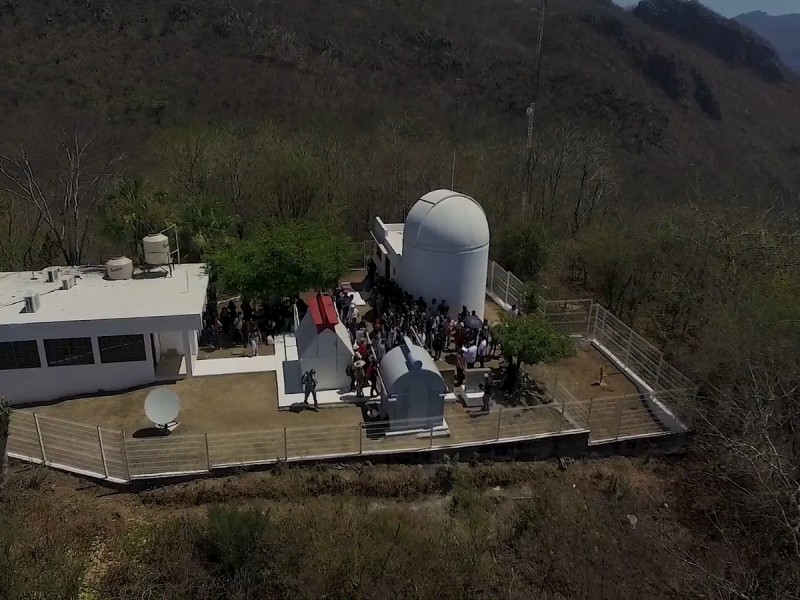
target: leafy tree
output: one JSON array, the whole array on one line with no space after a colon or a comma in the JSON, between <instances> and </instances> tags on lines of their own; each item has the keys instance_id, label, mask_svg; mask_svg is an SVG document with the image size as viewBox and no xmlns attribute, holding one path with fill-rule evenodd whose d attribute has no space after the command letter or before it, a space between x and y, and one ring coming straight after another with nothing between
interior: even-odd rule
<instances>
[{"instance_id":1,"label":"leafy tree","mask_svg":"<svg viewBox=\"0 0 800 600\"><path fill-rule=\"evenodd\" d=\"M560 333L548 323L535 314L527 314L520 316L502 314L501 323L495 328L495 332L502 346L504 354L513 360L531 365L543 362L547 363L554 362L562 358L567 358L575 355L576 351L575 343L570 337Z\"/></svg>"},{"instance_id":2,"label":"leafy tree","mask_svg":"<svg viewBox=\"0 0 800 600\"><path fill-rule=\"evenodd\" d=\"M208 261L212 275L216 276L222 287L255 298L290 296L311 289L324 289L333 287L352 265L353 245L349 239L328 227L297 221L291 221L260 230L253 238L231 240L224 246L210 252Z\"/></svg>"},{"instance_id":3,"label":"leafy tree","mask_svg":"<svg viewBox=\"0 0 800 600\"><path fill-rule=\"evenodd\" d=\"M540 273L548 264L552 248L552 244L550 236L546 229L535 223L528 221L520 221L508 225L502 229L499 235L495 250L497 252L498 260L505 268L524 280L538 279Z\"/></svg>"},{"instance_id":4,"label":"leafy tree","mask_svg":"<svg viewBox=\"0 0 800 600\"><path fill-rule=\"evenodd\" d=\"M4 398L0 398L0 490L4 487L7 481L8 473L8 464L7 445L9 434L10 419L12 410L9 402Z\"/></svg>"},{"instance_id":5,"label":"leafy tree","mask_svg":"<svg viewBox=\"0 0 800 600\"><path fill-rule=\"evenodd\" d=\"M116 239L132 249L136 249L142 238L151 233L158 232L174 222L174 214L166 193L155 188L150 182L138 177L121 179L107 195L103 208L105 229Z\"/></svg>"}]
</instances>

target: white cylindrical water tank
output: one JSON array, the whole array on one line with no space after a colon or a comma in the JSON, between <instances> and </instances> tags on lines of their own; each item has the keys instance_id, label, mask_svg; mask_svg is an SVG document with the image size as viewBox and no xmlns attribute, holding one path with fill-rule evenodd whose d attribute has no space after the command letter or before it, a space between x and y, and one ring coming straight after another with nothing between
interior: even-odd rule
<instances>
[{"instance_id":1,"label":"white cylindrical water tank","mask_svg":"<svg viewBox=\"0 0 800 600\"><path fill-rule=\"evenodd\" d=\"M124 257L119 257L113 258L106 262L106 271L108 279L115 280L124 280L131 279L133 274L133 263L131 259Z\"/></svg>"},{"instance_id":2,"label":"white cylindrical water tank","mask_svg":"<svg viewBox=\"0 0 800 600\"><path fill-rule=\"evenodd\" d=\"M447 300L451 316L458 314L464 305L483 319L484 314L490 238L488 223L483 209L473 198L448 190L436 190L425 195L413 206L406 219L403 235L401 286L415 297L422 296L426 302Z\"/></svg>"},{"instance_id":3,"label":"white cylindrical water tank","mask_svg":"<svg viewBox=\"0 0 800 600\"><path fill-rule=\"evenodd\" d=\"M170 250L169 241L166 235L159 233L145 236L142 241L144 253L144 259L146 264L155 266L166 265L170 263Z\"/></svg>"}]
</instances>

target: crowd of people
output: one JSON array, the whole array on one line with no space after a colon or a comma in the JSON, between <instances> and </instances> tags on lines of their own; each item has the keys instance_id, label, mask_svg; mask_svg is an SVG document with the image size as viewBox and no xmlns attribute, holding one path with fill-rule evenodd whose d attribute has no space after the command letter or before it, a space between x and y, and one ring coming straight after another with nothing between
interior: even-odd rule
<instances>
[{"instance_id":1,"label":"crowd of people","mask_svg":"<svg viewBox=\"0 0 800 600\"><path fill-rule=\"evenodd\" d=\"M305 312L306 308L303 301L299 296L293 299L287 298L272 303L264 302L256 310L247 298L242 298L238 304L233 298L222 304L218 303L216 297L210 295L203 317L203 327L199 334L199 342L200 346L219 350L223 348L234 347L249 348L251 356L257 356L260 345L273 343L276 336L281 333L286 333L292 330L294 307L297 306L299 312Z\"/></svg>"},{"instance_id":2,"label":"crowd of people","mask_svg":"<svg viewBox=\"0 0 800 600\"><path fill-rule=\"evenodd\" d=\"M348 370L352 390L360 398L364 397L364 388L369 387L369 399L378 394L377 379L379 365L386 353L403 342L406 336L428 350L436 362L451 353L455 354L455 386L463 385L467 370L479 366L483 368L487 362L496 356L498 345L487 320L482 319L463 305L457 315L451 315L451 309L446 300L415 298L391 280L376 276L368 271L366 285L371 294L370 303L373 309L369 321L353 301L355 295L340 287L334 291L333 298L341 320L347 327L354 345L354 359Z\"/></svg>"}]
</instances>

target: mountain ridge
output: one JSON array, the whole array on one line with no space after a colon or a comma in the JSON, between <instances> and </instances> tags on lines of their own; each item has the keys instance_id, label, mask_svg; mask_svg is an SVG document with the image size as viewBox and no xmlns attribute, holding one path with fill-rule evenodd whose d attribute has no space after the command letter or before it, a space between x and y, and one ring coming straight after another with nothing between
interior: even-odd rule
<instances>
[{"instance_id":1,"label":"mountain ridge","mask_svg":"<svg viewBox=\"0 0 800 600\"><path fill-rule=\"evenodd\" d=\"M762 11L753 11L735 16L734 20L750 29L772 44L786 65L790 67L796 74L800 75L800 13L781 15L770 15Z\"/></svg>"},{"instance_id":2,"label":"mountain ridge","mask_svg":"<svg viewBox=\"0 0 800 600\"><path fill-rule=\"evenodd\" d=\"M514 147L525 145L526 109L533 97L539 1L465 0L460 9L419 0L377 0L366 5L333 0L322 11L314 1L196 0L137 0L120 6L92 0L76 4L68 0L8 1L0 9L0 63L7 77L0 93L0 123L9 141L45 135L57 125L82 120L113 130L135 149L164 128L200 122L235 122L273 118L292 125L320 114L353 129L370 131L406 114L420 119L426 130L446 132L457 129L462 141L497 138ZM705 193L767 200L775 194L786 195L800 188L800 90L794 81L766 80L749 66L726 60L692 40L651 24L605 0L550 0L546 24L542 78L537 113L537 133L568 119L578 127L597 129L609 138L615 159L623 168L623 186L630 198L685 197L702 184Z\"/></svg>"}]
</instances>

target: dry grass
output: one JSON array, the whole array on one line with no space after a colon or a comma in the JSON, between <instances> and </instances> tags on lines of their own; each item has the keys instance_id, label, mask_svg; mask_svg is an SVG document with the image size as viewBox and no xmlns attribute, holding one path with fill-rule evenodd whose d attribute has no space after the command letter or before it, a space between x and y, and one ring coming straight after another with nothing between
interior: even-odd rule
<instances>
[{"instance_id":1,"label":"dry grass","mask_svg":"<svg viewBox=\"0 0 800 600\"><path fill-rule=\"evenodd\" d=\"M298 414L278 410L276 374L264 373L188 378L166 386L176 391L181 398L180 426L175 430L174 435L213 433L231 433L272 429L358 425L361 417L360 411L352 407L339 407L314 413L307 410ZM36 412L46 415L112 429L124 429L128 435L152 425L144 414L144 400L151 387L127 393L71 400L36 408Z\"/></svg>"},{"instance_id":2,"label":"dry grass","mask_svg":"<svg viewBox=\"0 0 800 600\"><path fill-rule=\"evenodd\" d=\"M1 514L12 516L0 538L18 554L37 547L41 557L54 557L69 547L67 568L44 569L48 591L71 589L70 569L75 569L85 591L104 598L257 598L274 597L385 598L545 598L654 599L695 596L712 590L695 582L693 569L677 556L694 554L701 545L709 558L702 563L714 573L724 574L727 552L721 540L685 525L694 515L675 479L684 467L652 461L618 459L599 462L578 462L561 472L554 462L468 465L287 468L163 487L138 494L109 494L103 488L52 472L43 483L33 471L13 473L10 491L0 499ZM20 561L12 572L15 588L31 578L35 565ZM53 513L65 515L58 537L48 532ZM5 566L6 554L0 554L0 573Z\"/></svg>"}]
</instances>

